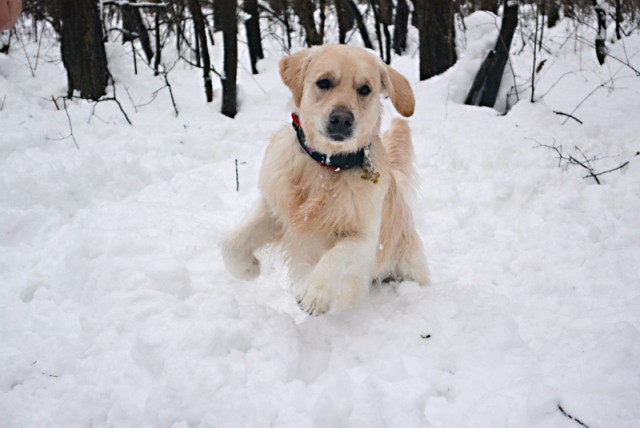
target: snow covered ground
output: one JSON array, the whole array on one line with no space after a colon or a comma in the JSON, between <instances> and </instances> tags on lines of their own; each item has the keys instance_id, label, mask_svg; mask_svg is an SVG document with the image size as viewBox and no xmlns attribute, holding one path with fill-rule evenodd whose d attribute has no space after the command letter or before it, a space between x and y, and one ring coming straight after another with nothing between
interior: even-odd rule
<instances>
[{"instance_id":1,"label":"snow covered ground","mask_svg":"<svg viewBox=\"0 0 640 428\"><path fill-rule=\"evenodd\" d=\"M257 173L269 134L289 122L288 92L277 76L278 47L269 44L258 76L247 74L246 51L242 51L240 114L233 120L219 115L219 91L213 104L205 104L199 71L178 65L169 75L180 114L176 117L167 91L162 80L145 69L133 75L129 48L108 44L109 66L117 82L117 96L134 125L130 127L114 102L67 102L68 114L51 100L66 92L66 79L54 42L44 42L36 64L37 43L17 44L8 56L0 54L0 427L112 426L117 427L579 427L571 415L589 427L640 427L640 155L640 78L629 67L611 58L600 68L591 48L569 37L575 26L567 22L545 36L550 54L537 79L537 102L532 104L522 84L532 71L530 49L512 58L522 99L505 117L490 109L460 105L486 49L495 42L495 24L488 13L468 19L467 50L455 67L443 75L419 83L415 56L395 57L393 65L411 80L417 95L417 111L411 121L421 183L417 206L418 228L426 244L433 285L423 289L410 282L378 287L359 308L315 318L300 312L292 295L285 268L277 254L264 254L264 274L251 284L235 280L224 270L218 245L223 236L245 216L257 194ZM592 158L595 171L605 171L630 160L627 167L601 176L600 186L579 166L559 166L556 151L542 145L562 147L564 155ZM640 35L610 45L611 54L640 70ZM591 41L593 32L580 27L575 34ZM572 114L584 123L555 114L553 110ZM394 113L386 101L386 124ZM235 159L238 163L239 188L236 192ZM517 34L513 52L523 43Z\"/></svg>"}]
</instances>

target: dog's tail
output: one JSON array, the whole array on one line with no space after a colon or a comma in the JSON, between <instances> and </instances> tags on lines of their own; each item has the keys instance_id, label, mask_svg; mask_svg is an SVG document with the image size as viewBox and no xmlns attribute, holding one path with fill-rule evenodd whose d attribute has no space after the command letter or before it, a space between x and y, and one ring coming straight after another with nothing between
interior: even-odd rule
<instances>
[{"instance_id":1,"label":"dog's tail","mask_svg":"<svg viewBox=\"0 0 640 428\"><path fill-rule=\"evenodd\" d=\"M403 178L411 180L415 174L414 167L414 154L410 128L407 121L400 119L394 119L389 130L382 137L385 148L393 170L396 174L401 174Z\"/></svg>"}]
</instances>

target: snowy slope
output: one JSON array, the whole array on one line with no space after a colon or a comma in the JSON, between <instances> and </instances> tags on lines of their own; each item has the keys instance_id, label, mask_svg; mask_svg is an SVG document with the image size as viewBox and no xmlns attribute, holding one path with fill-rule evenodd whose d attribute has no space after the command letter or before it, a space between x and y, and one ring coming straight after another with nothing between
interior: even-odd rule
<instances>
[{"instance_id":1,"label":"snowy slope","mask_svg":"<svg viewBox=\"0 0 640 428\"><path fill-rule=\"evenodd\" d=\"M433 282L427 289L407 282L373 289L368 300L354 309L313 319L299 310L289 289L286 271L278 254L264 253L264 274L251 284L234 280L223 268L217 243L245 216L257 194L257 173L269 135L289 121L288 93L277 77L278 47L271 45L256 77L241 69L242 109L234 121L218 114L220 93L212 105L204 103L199 72L179 65L169 75L180 113L176 118L166 88L158 91L165 83L145 69L133 76L129 52L118 45L108 45L110 68L117 82L117 96L132 121L130 127L113 101L92 105L78 101L68 102L69 119L50 99L64 94L66 83L56 44L43 48L34 76L20 47L0 60L0 427L52 426L183 427L577 427L558 407L590 427L634 427L640 425L640 161L640 80L630 68L612 59L600 68L590 48L566 40L573 27L568 22L547 36L551 53L537 83L541 100L531 105L526 94L505 117L488 108L471 108L460 104L486 49L494 42L495 26L487 14L470 17L466 53L451 71L425 82L417 81L417 58L397 57L392 64L413 82L418 104L412 123L422 190L416 202L419 230L426 244ZM602 172L630 160L628 167L602 176L599 186L578 166L559 167L553 143L574 156L599 156L593 167ZM640 38L637 34L609 47L612 53L640 68ZM531 53L526 51L512 59L519 85L530 75ZM33 68L37 45L26 44ZM585 124L558 115L553 110L574 114ZM235 159L241 188L236 193ZM394 113L387 103L386 124Z\"/></svg>"}]
</instances>

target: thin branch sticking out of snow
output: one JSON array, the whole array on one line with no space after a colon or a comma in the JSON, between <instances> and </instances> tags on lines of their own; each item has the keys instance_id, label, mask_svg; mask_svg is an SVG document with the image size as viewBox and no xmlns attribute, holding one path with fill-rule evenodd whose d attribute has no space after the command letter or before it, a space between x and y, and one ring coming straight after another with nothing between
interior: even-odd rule
<instances>
[{"instance_id":1,"label":"thin branch sticking out of snow","mask_svg":"<svg viewBox=\"0 0 640 428\"><path fill-rule=\"evenodd\" d=\"M558 404L558 408L562 413L564 416L574 421L580 425L586 428L590 428L585 423L568 413L564 410L560 404Z\"/></svg>"},{"instance_id":2,"label":"thin branch sticking out of snow","mask_svg":"<svg viewBox=\"0 0 640 428\"><path fill-rule=\"evenodd\" d=\"M582 161L571 155L565 155L562 150L562 146L557 146L554 141L554 145L548 145L542 144L536 141L540 146L554 150L558 154L559 166L563 166L563 162L567 165L578 165L590 172L582 178L593 178L599 186L601 183L599 176L624 168L631 162L627 161L616 167L603 171L597 173L590 163L601 158L596 157L588 158L578 146L574 148L582 155L583 159Z\"/></svg>"}]
</instances>

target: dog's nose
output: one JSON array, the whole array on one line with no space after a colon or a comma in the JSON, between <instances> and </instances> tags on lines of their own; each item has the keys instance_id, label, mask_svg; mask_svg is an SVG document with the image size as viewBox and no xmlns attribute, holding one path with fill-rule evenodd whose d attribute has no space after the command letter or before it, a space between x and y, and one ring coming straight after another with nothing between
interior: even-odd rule
<instances>
[{"instance_id":1,"label":"dog's nose","mask_svg":"<svg viewBox=\"0 0 640 428\"><path fill-rule=\"evenodd\" d=\"M329 116L329 121L327 129L329 135L333 140L341 141L351 136L354 120L354 115L350 111L342 109L336 109L331 112Z\"/></svg>"}]
</instances>

